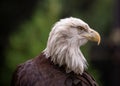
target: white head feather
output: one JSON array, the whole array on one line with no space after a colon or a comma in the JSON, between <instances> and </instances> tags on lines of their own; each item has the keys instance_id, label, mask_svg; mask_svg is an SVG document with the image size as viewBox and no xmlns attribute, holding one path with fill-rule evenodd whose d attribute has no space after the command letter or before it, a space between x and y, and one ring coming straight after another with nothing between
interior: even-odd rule
<instances>
[{"instance_id":1,"label":"white head feather","mask_svg":"<svg viewBox=\"0 0 120 86\"><path fill-rule=\"evenodd\" d=\"M90 26L89 28L88 24L81 20L76 18L71 17L69 18L61 19L60 21L55 24L50 33L49 36L46 49L44 51L44 55L45 53L46 57L51 57L51 59L55 64L59 64L59 66L65 65L67 70L68 68L69 70L74 72L78 74L82 74L83 72L87 67L87 62L82 53L80 49L78 48L81 46L85 44L88 40L82 36L80 36L86 32L84 31L90 29ZM85 29L84 30L80 29L81 27Z\"/></svg>"}]
</instances>

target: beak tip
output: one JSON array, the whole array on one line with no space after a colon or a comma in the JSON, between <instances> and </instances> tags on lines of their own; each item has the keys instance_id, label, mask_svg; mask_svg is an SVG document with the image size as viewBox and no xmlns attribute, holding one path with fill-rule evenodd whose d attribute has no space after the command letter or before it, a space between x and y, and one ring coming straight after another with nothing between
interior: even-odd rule
<instances>
[{"instance_id":1,"label":"beak tip","mask_svg":"<svg viewBox=\"0 0 120 86\"><path fill-rule=\"evenodd\" d=\"M99 35L98 38L99 36L98 41L98 45L99 45L101 41L101 37Z\"/></svg>"},{"instance_id":2,"label":"beak tip","mask_svg":"<svg viewBox=\"0 0 120 86\"><path fill-rule=\"evenodd\" d=\"M95 31L94 34L94 38L96 42L97 40L97 45L99 45L101 41L101 38L98 32Z\"/></svg>"},{"instance_id":3,"label":"beak tip","mask_svg":"<svg viewBox=\"0 0 120 86\"><path fill-rule=\"evenodd\" d=\"M96 44L99 45L100 45L100 41Z\"/></svg>"}]
</instances>

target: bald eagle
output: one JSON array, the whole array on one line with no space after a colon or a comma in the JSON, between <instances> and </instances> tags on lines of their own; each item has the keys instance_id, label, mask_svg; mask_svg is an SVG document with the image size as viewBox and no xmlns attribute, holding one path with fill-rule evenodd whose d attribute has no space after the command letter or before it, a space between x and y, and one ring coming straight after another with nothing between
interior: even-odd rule
<instances>
[{"instance_id":1,"label":"bald eagle","mask_svg":"<svg viewBox=\"0 0 120 86\"><path fill-rule=\"evenodd\" d=\"M80 45L81 46L87 43L88 40L97 42L99 45L100 41L100 37L99 33L89 27L89 25L82 20L77 18L72 17L68 18L62 19L55 24L50 33L49 36L46 48L41 53L41 54L32 59L25 62L19 65L18 66L13 74L13 77L11 82L11 86L98 86L96 82L92 76L86 71L87 67L87 62L80 49Z\"/></svg>"}]
</instances>

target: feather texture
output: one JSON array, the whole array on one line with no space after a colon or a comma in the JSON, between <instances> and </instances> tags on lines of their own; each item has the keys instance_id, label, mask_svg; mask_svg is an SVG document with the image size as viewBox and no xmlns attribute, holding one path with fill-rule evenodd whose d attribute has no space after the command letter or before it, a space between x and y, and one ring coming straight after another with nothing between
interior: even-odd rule
<instances>
[{"instance_id":1,"label":"feather texture","mask_svg":"<svg viewBox=\"0 0 120 86\"><path fill-rule=\"evenodd\" d=\"M45 54L47 58L51 56L51 62L52 60L54 64L58 64L59 66L66 65L66 70L73 71L78 74L82 74L83 72L87 67L87 62L80 49L78 48L83 45L88 41L87 39L82 37L81 35L84 34L84 30L77 27L81 26L86 30L87 30L91 27L88 26L88 24L81 20L76 18L71 17L69 18L63 19L57 22L52 29L49 35L49 36L46 49L44 50L44 54Z\"/></svg>"},{"instance_id":2,"label":"feather texture","mask_svg":"<svg viewBox=\"0 0 120 86\"><path fill-rule=\"evenodd\" d=\"M50 58L46 58L44 54L43 53L41 54L35 58L24 63L18 66L16 70L13 75L13 80L12 78L11 86L98 86L97 84L91 75L84 71L82 75L78 74L80 75L75 74L74 72L66 73L64 66L59 67L59 65L54 65L54 63L50 61L51 56Z\"/></svg>"}]
</instances>

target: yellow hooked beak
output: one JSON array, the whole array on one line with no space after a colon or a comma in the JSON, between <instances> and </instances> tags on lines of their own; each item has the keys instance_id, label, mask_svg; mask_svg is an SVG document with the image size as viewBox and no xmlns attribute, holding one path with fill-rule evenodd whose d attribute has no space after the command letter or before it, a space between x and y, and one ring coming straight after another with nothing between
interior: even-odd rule
<instances>
[{"instance_id":1,"label":"yellow hooked beak","mask_svg":"<svg viewBox=\"0 0 120 86\"><path fill-rule=\"evenodd\" d=\"M92 29L90 29L90 31L83 35L84 37L91 41L94 41L98 43L99 46L101 39L101 38L99 34L99 33Z\"/></svg>"}]
</instances>

